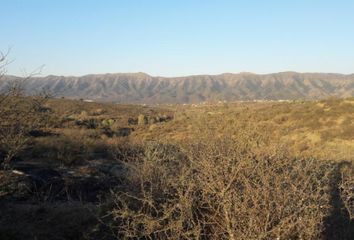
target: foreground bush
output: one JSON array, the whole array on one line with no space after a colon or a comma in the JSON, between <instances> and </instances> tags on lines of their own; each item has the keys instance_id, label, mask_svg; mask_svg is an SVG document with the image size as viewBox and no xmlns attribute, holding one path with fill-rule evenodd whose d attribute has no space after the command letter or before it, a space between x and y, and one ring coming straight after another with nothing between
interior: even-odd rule
<instances>
[{"instance_id":1,"label":"foreground bush","mask_svg":"<svg viewBox=\"0 0 354 240\"><path fill-rule=\"evenodd\" d=\"M0 153L3 153L3 157L0 156L0 163L3 167L8 168L13 158L21 152L26 146L33 132L37 131L46 125L47 120L51 114L50 110L45 108L43 105L46 100L46 96L26 97L15 95L20 93L15 90L5 95L0 93Z\"/></svg>"},{"instance_id":2,"label":"foreground bush","mask_svg":"<svg viewBox=\"0 0 354 240\"><path fill-rule=\"evenodd\" d=\"M332 235L327 225L334 211L333 202L333 195L338 185L342 184L342 197L346 199L346 211L352 211L352 203L348 200L353 192L347 184L338 182L338 165L312 159L298 159L292 158L278 148L265 147L262 138L249 138L249 134L241 131L237 138L219 138L205 137L196 142L178 148L174 146L152 143L128 151L120 149L116 153L117 159L123 163L127 175L123 184L112 192L111 201L105 205L103 221L113 230L116 238L141 239L322 239ZM351 224L349 223L336 230L343 233L343 239L349 238Z\"/></svg>"}]
</instances>

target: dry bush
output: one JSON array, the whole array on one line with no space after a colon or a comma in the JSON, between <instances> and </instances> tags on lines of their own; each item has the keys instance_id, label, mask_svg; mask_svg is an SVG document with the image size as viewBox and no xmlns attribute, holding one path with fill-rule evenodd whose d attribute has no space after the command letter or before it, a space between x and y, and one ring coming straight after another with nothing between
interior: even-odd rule
<instances>
[{"instance_id":1,"label":"dry bush","mask_svg":"<svg viewBox=\"0 0 354 240\"><path fill-rule=\"evenodd\" d=\"M126 179L122 187L112 192L111 202L105 208L106 215L102 219L114 230L117 238L136 239L318 239L324 236L325 221L330 212L331 188L334 165L310 159L295 159L290 157L282 147L265 145L267 137L250 128L239 128L237 135L218 137L208 134L178 147L164 144L149 144L135 148L127 148L116 151L117 159L125 164L121 175L126 174Z\"/></svg>"},{"instance_id":2,"label":"dry bush","mask_svg":"<svg viewBox=\"0 0 354 240\"><path fill-rule=\"evenodd\" d=\"M87 151L86 146L79 141L75 141L72 139L65 136L62 136L51 142L52 143L51 148L52 146L51 152L54 153L54 159L65 165L71 165L75 163L77 163L85 159L87 154L86 155ZM49 147L51 146L47 146L45 147Z\"/></svg>"},{"instance_id":3,"label":"dry bush","mask_svg":"<svg viewBox=\"0 0 354 240\"><path fill-rule=\"evenodd\" d=\"M228 140L218 139L217 141L207 143L203 142L192 146L189 155L194 166L194 178L198 181L194 184L200 188L202 206L199 218L206 231L202 234L209 239L297 239L318 239L323 230L323 223L329 209L331 165L322 164L312 159L292 159L281 153L271 154L256 152L247 146L247 141L238 143Z\"/></svg>"},{"instance_id":4,"label":"dry bush","mask_svg":"<svg viewBox=\"0 0 354 240\"><path fill-rule=\"evenodd\" d=\"M340 190L340 196L343 203L346 211L347 211L349 218L350 222L354 220L354 168L353 166L348 164L350 166L344 166L346 167L342 170L342 174L339 188Z\"/></svg>"},{"instance_id":5,"label":"dry bush","mask_svg":"<svg viewBox=\"0 0 354 240\"><path fill-rule=\"evenodd\" d=\"M61 132L60 135L36 138L32 143L31 149L27 153L28 156L33 158L40 159L43 161L49 161L53 163L57 163L68 166L86 163L85 161L97 158L105 158L109 157L108 146L103 140L99 139L101 133L96 130L72 129L67 129Z\"/></svg>"},{"instance_id":6,"label":"dry bush","mask_svg":"<svg viewBox=\"0 0 354 240\"><path fill-rule=\"evenodd\" d=\"M6 90L0 93L0 152L2 152L4 156L0 161L5 168L9 167L11 161L19 152L25 148L30 136L31 131L37 130L41 127L46 125L45 122L51 112L46 108L44 107L44 103L47 99L48 95L43 93L33 97L25 97L24 90L24 84L27 79L33 75L31 75L21 80L15 80L8 83ZM2 70L6 64L6 56L0 53L0 81L4 73ZM2 62L5 62L5 65L1 65Z\"/></svg>"},{"instance_id":7,"label":"dry bush","mask_svg":"<svg viewBox=\"0 0 354 240\"><path fill-rule=\"evenodd\" d=\"M31 132L40 128L45 125L48 113L42 106L44 99L40 97L28 97L10 96L1 104L0 121L0 149L6 153L3 162L8 165L12 159L25 147L30 137Z\"/></svg>"},{"instance_id":8,"label":"dry bush","mask_svg":"<svg viewBox=\"0 0 354 240\"><path fill-rule=\"evenodd\" d=\"M161 239L190 239L199 237L200 230L196 222L193 221L193 188L186 174L188 165L184 156L175 146L167 145L149 143L144 146L132 148L132 147L115 149L117 160L121 161L124 167L121 174L128 174L122 188L112 192L112 203L108 209L109 213L108 217L111 219L110 226L115 233L118 239L124 238Z\"/></svg>"}]
</instances>

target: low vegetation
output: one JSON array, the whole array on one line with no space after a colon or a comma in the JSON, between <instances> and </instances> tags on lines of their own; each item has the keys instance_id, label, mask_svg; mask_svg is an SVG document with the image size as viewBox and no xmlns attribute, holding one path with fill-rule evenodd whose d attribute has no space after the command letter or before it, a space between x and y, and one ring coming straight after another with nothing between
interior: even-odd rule
<instances>
[{"instance_id":1,"label":"low vegetation","mask_svg":"<svg viewBox=\"0 0 354 240\"><path fill-rule=\"evenodd\" d=\"M305 102L235 103L225 104L160 106L156 107L91 103L76 100L52 99L46 96L26 97L17 90L1 94L0 106L0 159L3 167L0 173L0 239L354 239L354 129L354 98L332 99Z\"/></svg>"}]
</instances>

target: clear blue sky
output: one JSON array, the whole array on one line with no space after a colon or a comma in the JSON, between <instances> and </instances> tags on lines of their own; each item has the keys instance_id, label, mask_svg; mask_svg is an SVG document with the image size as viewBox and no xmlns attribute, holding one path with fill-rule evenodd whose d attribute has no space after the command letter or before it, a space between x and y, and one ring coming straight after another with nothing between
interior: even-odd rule
<instances>
[{"instance_id":1,"label":"clear blue sky","mask_svg":"<svg viewBox=\"0 0 354 240\"><path fill-rule=\"evenodd\" d=\"M216 74L226 72L246 72L265 73L284 71L354 73L354 0L348 0L213 0L84 0L0 0L1 19L0 42L0 51L12 47L10 58L15 61L8 67L8 74L21 75L21 69L32 70L45 63L42 75L82 75L91 73L124 72L145 72L152 75L175 76L198 74Z\"/></svg>"}]
</instances>

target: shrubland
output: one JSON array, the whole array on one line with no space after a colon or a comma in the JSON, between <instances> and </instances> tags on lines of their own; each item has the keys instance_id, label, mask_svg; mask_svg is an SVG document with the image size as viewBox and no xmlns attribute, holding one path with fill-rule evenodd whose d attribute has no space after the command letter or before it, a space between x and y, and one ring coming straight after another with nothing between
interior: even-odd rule
<instances>
[{"instance_id":1,"label":"shrubland","mask_svg":"<svg viewBox=\"0 0 354 240\"><path fill-rule=\"evenodd\" d=\"M354 98L330 99L318 101L210 104L198 105L146 106L91 103L75 100L1 95L5 97L0 112L2 137L0 148L2 162L6 164L6 169L1 171L0 197L4 214L0 221L0 237L7 239L21 239L25 236L40 239L178 239L352 239L354 232L354 180L353 176L354 146ZM42 214L49 219L60 215L56 233L51 226L37 220L22 218L24 204L30 205L34 216ZM52 207L78 210L75 218L66 211L51 211ZM18 216L18 224L11 223L11 216ZM19 223L27 226L21 233ZM20 183L25 185L19 195Z\"/></svg>"}]
</instances>

